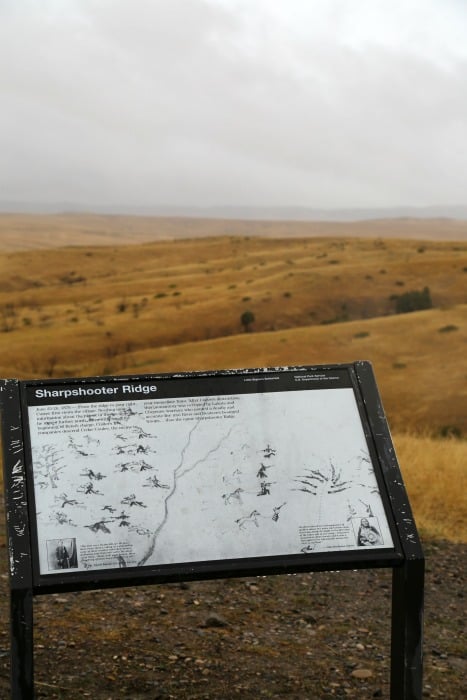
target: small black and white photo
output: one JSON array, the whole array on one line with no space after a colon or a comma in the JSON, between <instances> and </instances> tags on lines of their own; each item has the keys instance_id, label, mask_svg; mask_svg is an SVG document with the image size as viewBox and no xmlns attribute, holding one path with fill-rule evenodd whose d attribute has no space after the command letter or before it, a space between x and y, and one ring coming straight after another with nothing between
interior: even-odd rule
<instances>
[{"instance_id":1,"label":"small black and white photo","mask_svg":"<svg viewBox=\"0 0 467 700\"><path fill-rule=\"evenodd\" d=\"M357 541L357 545L360 547L371 546L381 546L385 544L382 536L377 518L373 516L371 517L365 517L354 519L354 529Z\"/></svg>"},{"instance_id":2,"label":"small black and white photo","mask_svg":"<svg viewBox=\"0 0 467 700\"><path fill-rule=\"evenodd\" d=\"M63 539L57 539L47 540L47 548L48 566L49 570L54 571L62 569L67 569L78 568L78 561L76 543L76 538L65 538Z\"/></svg>"}]
</instances>

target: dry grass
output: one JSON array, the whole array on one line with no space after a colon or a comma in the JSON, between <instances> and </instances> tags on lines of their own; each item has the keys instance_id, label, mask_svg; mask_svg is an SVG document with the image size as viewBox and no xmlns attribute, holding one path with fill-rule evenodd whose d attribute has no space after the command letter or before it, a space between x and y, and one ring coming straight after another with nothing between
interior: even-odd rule
<instances>
[{"instance_id":1,"label":"dry grass","mask_svg":"<svg viewBox=\"0 0 467 700\"><path fill-rule=\"evenodd\" d=\"M393 430L431 432L439 435L451 429L465 435L467 431L467 417L465 409L467 401L465 347L467 340L467 306L459 306L445 311L434 310L398 316L337 324L330 326L313 326L272 333L245 333L236 336L208 341L187 343L132 352L120 358L121 366L114 369L116 374L199 370L223 368L275 366L348 362L366 358L373 364L387 414ZM460 330L450 333L440 333L438 328L453 324ZM456 334L456 342L451 338Z\"/></svg>"},{"instance_id":2,"label":"dry grass","mask_svg":"<svg viewBox=\"0 0 467 700\"><path fill-rule=\"evenodd\" d=\"M389 422L397 438L401 464L420 527L430 534L466 540L459 480L466 453L466 440L436 440L445 433L467 434L467 312L466 299L467 245L460 240L442 240L450 233L459 238L466 227L458 222L423 222L429 238L436 233L440 240L397 239L397 231L412 228L413 235L421 233L421 222L367 222L363 224L315 224L322 237L338 230L343 238L286 237L301 229L309 236L313 225L178 220L151 220L123 217L0 217L0 248L11 250L0 255L0 376L22 378L163 372L234 367L340 363L364 359L373 363ZM429 286L435 308L408 314L394 315L394 295ZM239 318L247 308L255 313L254 333L244 333ZM164 239L176 240L117 246L115 241ZM58 248L50 246L72 241L82 246ZM251 230L265 237L237 236ZM369 236L371 232L387 232L387 238ZM367 237L351 238L357 229ZM195 238L202 231L210 237ZM97 241L106 246L90 247Z\"/></svg>"},{"instance_id":3,"label":"dry grass","mask_svg":"<svg viewBox=\"0 0 467 700\"><path fill-rule=\"evenodd\" d=\"M465 442L453 439L441 440L409 434L396 434L394 440L403 476L417 523L423 534L431 538L442 538L457 542L467 542L467 511L466 466L467 447Z\"/></svg>"}]
</instances>

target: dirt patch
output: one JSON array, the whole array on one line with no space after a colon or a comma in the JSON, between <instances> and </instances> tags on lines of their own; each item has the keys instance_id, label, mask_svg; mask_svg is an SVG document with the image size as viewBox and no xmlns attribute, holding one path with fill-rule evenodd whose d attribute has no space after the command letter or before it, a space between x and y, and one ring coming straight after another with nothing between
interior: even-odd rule
<instances>
[{"instance_id":1,"label":"dirt patch","mask_svg":"<svg viewBox=\"0 0 467 700\"><path fill-rule=\"evenodd\" d=\"M317 700L331 698L389 698L391 571L375 570L320 573L223 580L51 595L35 598L35 678L37 697L76 700L89 697L95 700L222 698L288 698ZM462 577L466 567L467 546L443 542L424 544L427 560L424 697L460 700L465 697L465 601ZM0 697L9 697L8 585L5 546L1 559L0 598Z\"/></svg>"}]
</instances>

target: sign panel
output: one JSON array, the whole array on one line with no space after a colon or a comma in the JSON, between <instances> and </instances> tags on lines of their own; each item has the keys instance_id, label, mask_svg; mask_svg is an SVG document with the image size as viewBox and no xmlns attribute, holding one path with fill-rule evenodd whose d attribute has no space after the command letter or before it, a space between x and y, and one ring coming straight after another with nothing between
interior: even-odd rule
<instances>
[{"instance_id":1,"label":"sign panel","mask_svg":"<svg viewBox=\"0 0 467 700\"><path fill-rule=\"evenodd\" d=\"M394 548L378 477L365 434L350 367L331 369L299 369L225 374L221 376L181 376L41 383L27 383L25 394L28 416L37 543L40 575L161 565L174 563Z\"/></svg>"}]
</instances>

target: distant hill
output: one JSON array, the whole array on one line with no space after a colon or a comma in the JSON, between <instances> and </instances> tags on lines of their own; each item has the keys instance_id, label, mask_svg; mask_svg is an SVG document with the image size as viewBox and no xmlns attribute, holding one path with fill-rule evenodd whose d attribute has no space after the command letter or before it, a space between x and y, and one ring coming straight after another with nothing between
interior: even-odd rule
<instances>
[{"instance_id":1,"label":"distant hill","mask_svg":"<svg viewBox=\"0 0 467 700\"><path fill-rule=\"evenodd\" d=\"M467 241L467 220L460 220L440 218L383 218L372 220L344 221L266 220L192 217L186 216L142 216L91 214L5 214L0 214L0 251L27 250L65 246L122 245L132 243L147 243L166 240L205 238L224 236L234 237L293 238L350 237L355 238L391 238L448 241Z\"/></svg>"},{"instance_id":2,"label":"distant hill","mask_svg":"<svg viewBox=\"0 0 467 700\"><path fill-rule=\"evenodd\" d=\"M155 217L261 220L284 221L331 221L348 222L369 220L409 218L416 219L446 219L467 220L467 205L455 204L451 205L383 207L367 207L325 208L302 206L254 206L230 205L208 206L140 205L105 204L101 205L76 202L41 202L2 200L0 204L0 213L33 214L86 214Z\"/></svg>"}]
</instances>

